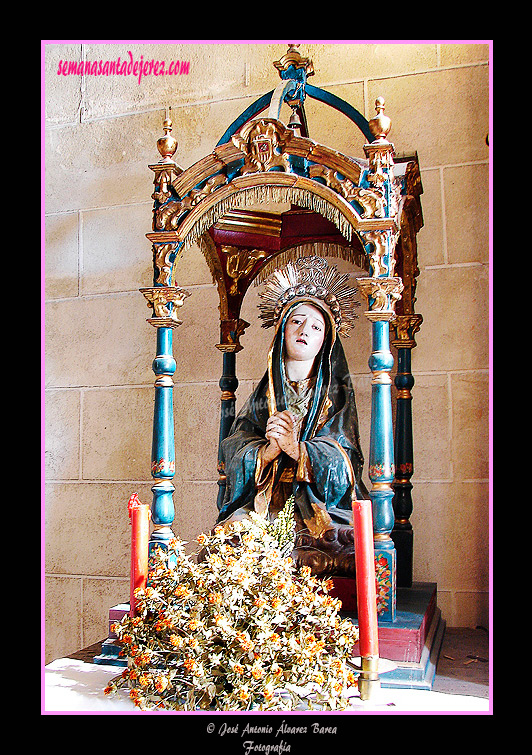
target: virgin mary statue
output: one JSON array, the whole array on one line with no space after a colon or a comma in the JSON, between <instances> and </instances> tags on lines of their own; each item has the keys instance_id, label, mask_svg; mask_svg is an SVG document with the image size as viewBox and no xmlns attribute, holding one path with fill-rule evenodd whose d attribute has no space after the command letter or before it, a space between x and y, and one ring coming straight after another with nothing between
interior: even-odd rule
<instances>
[{"instance_id":1,"label":"virgin mary statue","mask_svg":"<svg viewBox=\"0 0 532 755\"><path fill-rule=\"evenodd\" d=\"M356 319L355 289L347 285L348 274L340 274L321 257L302 257L273 273L266 283L259 306L264 327L274 327L275 332L268 356L268 370L237 416L228 436L222 443L222 456L226 477L226 490L217 521L223 523L244 517L253 510L272 521L293 494L296 531L294 555L299 565L308 564L316 574L353 576L354 558L351 503L354 495L357 499L369 497L361 478L363 465L354 392L340 336L347 334Z\"/></svg>"}]
</instances>

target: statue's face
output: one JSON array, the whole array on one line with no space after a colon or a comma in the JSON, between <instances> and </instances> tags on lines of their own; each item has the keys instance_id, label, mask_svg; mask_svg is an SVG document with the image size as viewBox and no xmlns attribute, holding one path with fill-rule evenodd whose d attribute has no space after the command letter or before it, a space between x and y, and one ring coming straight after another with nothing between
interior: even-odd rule
<instances>
[{"instance_id":1,"label":"statue's face","mask_svg":"<svg viewBox=\"0 0 532 755\"><path fill-rule=\"evenodd\" d=\"M296 307L290 314L285 327L285 348L288 359L296 361L306 361L313 360L319 352L324 340L326 329L324 315L313 305L304 303Z\"/></svg>"}]
</instances>

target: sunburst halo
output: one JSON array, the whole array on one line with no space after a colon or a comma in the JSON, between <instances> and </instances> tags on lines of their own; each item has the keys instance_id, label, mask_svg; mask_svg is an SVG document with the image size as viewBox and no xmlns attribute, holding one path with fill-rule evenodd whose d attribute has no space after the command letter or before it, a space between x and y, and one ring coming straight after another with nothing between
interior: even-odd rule
<instances>
[{"instance_id":1,"label":"sunburst halo","mask_svg":"<svg viewBox=\"0 0 532 755\"><path fill-rule=\"evenodd\" d=\"M336 267L329 265L327 261L317 256L309 256L288 262L284 268L274 271L264 284L263 290L259 295L262 301L259 303L260 317L263 321L262 327L266 328L275 326L285 306L291 301L308 297L320 300L330 311L335 322L338 334L348 336L358 316L355 310L361 303L355 299L358 289L347 284L349 273L339 273Z\"/></svg>"}]
</instances>

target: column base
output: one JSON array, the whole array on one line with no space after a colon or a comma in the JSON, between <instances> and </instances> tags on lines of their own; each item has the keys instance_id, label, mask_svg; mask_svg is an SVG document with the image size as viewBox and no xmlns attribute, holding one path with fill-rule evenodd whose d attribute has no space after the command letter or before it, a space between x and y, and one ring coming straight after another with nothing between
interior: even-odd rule
<instances>
[{"instance_id":1,"label":"column base","mask_svg":"<svg viewBox=\"0 0 532 755\"><path fill-rule=\"evenodd\" d=\"M396 553L391 540L384 540L381 548L378 541L374 542L377 603L378 620L394 622L396 617L397 602ZM357 611L357 601L356 578L352 576L339 576L335 575L331 577L334 586L331 592L332 596L340 599L345 610Z\"/></svg>"},{"instance_id":2,"label":"column base","mask_svg":"<svg viewBox=\"0 0 532 755\"><path fill-rule=\"evenodd\" d=\"M378 618L383 621L395 622L396 617L397 595L397 581L396 572L397 558L396 551L391 541L384 541L382 547L377 539L375 542L375 562L377 594L377 606Z\"/></svg>"}]
</instances>

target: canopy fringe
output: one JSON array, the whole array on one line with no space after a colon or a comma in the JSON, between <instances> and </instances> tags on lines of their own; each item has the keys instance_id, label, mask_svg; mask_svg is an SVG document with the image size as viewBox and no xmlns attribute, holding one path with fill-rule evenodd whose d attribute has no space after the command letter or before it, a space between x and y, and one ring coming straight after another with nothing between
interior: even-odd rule
<instances>
[{"instance_id":1,"label":"canopy fringe","mask_svg":"<svg viewBox=\"0 0 532 755\"><path fill-rule=\"evenodd\" d=\"M212 226L231 209L244 207L255 204L265 204L271 202L281 203L288 202L318 213L333 223L349 243L352 237L352 226L341 212L327 201L313 194L307 190L295 187L273 186L266 185L246 187L222 199L214 205L201 216L192 227L183 242L183 249L187 248L196 242L200 236Z\"/></svg>"}]
</instances>

